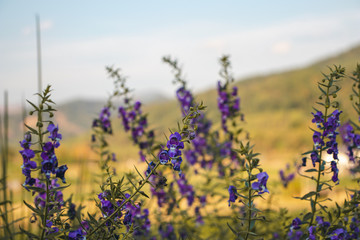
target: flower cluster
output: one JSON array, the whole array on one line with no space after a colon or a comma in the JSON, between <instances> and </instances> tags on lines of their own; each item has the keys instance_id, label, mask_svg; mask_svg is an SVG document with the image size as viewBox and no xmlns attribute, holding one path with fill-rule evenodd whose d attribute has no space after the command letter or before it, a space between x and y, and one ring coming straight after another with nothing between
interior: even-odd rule
<instances>
[{"instance_id":1,"label":"flower cluster","mask_svg":"<svg viewBox=\"0 0 360 240\"><path fill-rule=\"evenodd\" d=\"M59 147L59 142L62 138L61 134L58 133L58 128L54 124L50 124L47 129L49 131L50 135L49 137L52 141L44 143L43 150L41 153L41 157L43 161L41 163L42 167L40 172L45 173L46 177L49 178L51 173L56 174L56 177L61 179L63 183L67 183L66 182L64 175L67 169L68 169L66 165L61 165L63 166L58 167L58 163L57 158L55 154L55 148Z\"/></svg>"},{"instance_id":2,"label":"flower cluster","mask_svg":"<svg viewBox=\"0 0 360 240\"><path fill-rule=\"evenodd\" d=\"M81 226L77 229L73 231L70 231L68 235L68 239L71 240L85 240L86 238L87 232L90 228L88 222L86 221L82 221L81 224Z\"/></svg>"},{"instance_id":3,"label":"flower cluster","mask_svg":"<svg viewBox=\"0 0 360 240\"><path fill-rule=\"evenodd\" d=\"M62 139L62 135L58 132L58 128L53 124L49 124L47 129L50 134L49 138L53 141L46 142L43 146L42 150L40 155L42 160L41 163L41 172L45 174L48 179L50 179L51 174L55 174L57 178L59 178L65 183L66 181L64 176L67 169L69 168L65 165L58 167L58 163L57 158L55 154L55 148L59 147L60 145L59 141ZM24 186L32 186L36 183L36 179L31 177L31 171L37 169L37 162L30 160L35 157L35 152L30 148L31 144L31 133L27 132L25 135L24 140L19 143L24 150L19 151L23 158L22 172L26 178Z\"/></svg>"},{"instance_id":4,"label":"flower cluster","mask_svg":"<svg viewBox=\"0 0 360 240\"><path fill-rule=\"evenodd\" d=\"M46 204L46 197L47 199L46 192L46 184L37 179L36 180L35 186L39 189L43 189L43 191L38 192L38 193L35 197L34 201L36 206L39 208L45 208ZM50 198L52 202L54 202L58 203L58 207L60 207L64 205L63 197L63 193L59 190L56 191L52 190L54 191L49 191L49 198ZM61 186L57 183L57 179L52 179L49 185L49 190L55 189ZM49 209L47 210L51 210L54 206L53 204L49 204Z\"/></svg>"},{"instance_id":5,"label":"flower cluster","mask_svg":"<svg viewBox=\"0 0 360 240\"><path fill-rule=\"evenodd\" d=\"M143 151L152 147L155 138L153 129L147 132L146 128L148 127L147 120L147 116L142 113L141 106L141 102L137 101L132 105L130 105L130 99L125 98L125 103L129 106L125 107L121 106L118 110L119 114L119 118L121 118L123 126L125 131L131 130L131 134L133 142L138 145L140 149L139 154L141 160L145 161L145 155Z\"/></svg>"},{"instance_id":6,"label":"flower cluster","mask_svg":"<svg viewBox=\"0 0 360 240\"><path fill-rule=\"evenodd\" d=\"M217 89L218 93L218 107L221 113L221 121L222 127L225 132L228 132L228 128L226 124L227 123L227 119L230 118L235 117L239 115L243 118L243 115L240 114L240 99L237 95L237 88L238 87L234 86L231 92L228 92L227 87L227 83L223 84L222 86L220 81L219 80Z\"/></svg>"},{"instance_id":7,"label":"flower cluster","mask_svg":"<svg viewBox=\"0 0 360 240\"><path fill-rule=\"evenodd\" d=\"M32 178L31 175L32 170L36 169L37 168L37 164L36 162L31 160L35 157L35 153L31 148L30 150L31 142L31 135L28 131L25 135L24 140L21 141L20 144L23 149L23 150L20 151L20 153L23 158L22 172L25 176L26 177L25 181L24 186L28 185L29 186L33 186L36 182L35 178Z\"/></svg>"},{"instance_id":8,"label":"flower cluster","mask_svg":"<svg viewBox=\"0 0 360 240\"><path fill-rule=\"evenodd\" d=\"M112 130L110 118L111 114L110 109L109 107L104 107L101 111L98 119L94 119L93 121L92 128L99 127L106 133L112 134Z\"/></svg>"},{"instance_id":9,"label":"flower cluster","mask_svg":"<svg viewBox=\"0 0 360 240\"><path fill-rule=\"evenodd\" d=\"M194 98L193 97L190 91L188 90L183 86L176 91L176 96L179 101L180 102L183 115L184 116L187 114L190 109L191 105L192 106Z\"/></svg>"},{"instance_id":10,"label":"flower cluster","mask_svg":"<svg viewBox=\"0 0 360 240\"><path fill-rule=\"evenodd\" d=\"M188 205L189 207L192 206L193 202L194 202L195 194L194 190L192 185L188 184L184 174L177 180L177 182L179 189L180 192L182 196L187 198Z\"/></svg>"},{"instance_id":11,"label":"flower cluster","mask_svg":"<svg viewBox=\"0 0 360 240\"><path fill-rule=\"evenodd\" d=\"M169 223L165 225L160 225L159 230L160 236L161 234L162 239L175 240L177 239L174 228L172 225L172 224Z\"/></svg>"},{"instance_id":12,"label":"flower cluster","mask_svg":"<svg viewBox=\"0 0 360 240\"><path fill-rule=\"evenodd\" d=\"M342 137L344 144L347 146L349 159L350 161L355 163L355 156L354 152L359 149L360 149L360 135L355 133L354 134L354 129L352 125L348 122L347 122L340 127L340 133Z\"/></svg>"},{"instance_id":13,"label":"flower cluster","mask_svg":"<svg viewBox=\"0 0 360 240\"><path fill-rule=\"evenodd\" d=\"M310 154L310 158L312 162L313 167L315 168L316 162L320 162L319 151L326 150L328 154L332 154L334 160L338 160L338 144L336 140L336 136L340 133L337 131L340 126L340 122L339 118L341 111L336 110L327 118L326 122L322 112L318 111L316 113L312 113L314 117L311 121L323 132L314 131L313 136L314 148ZM307 157L302 158L302 166L306 166Z\"/></svg>"},{"instance_id":14,"label":"flower cluster","mask_svg":"<svg viewBox=\"0 0 360 240\"><path fill-rule=\"evenodd\" d=\"M342 112L335 109L325 122L325 118L320 110L314 114L312 113L314 117L312 121L314 123L316 123L317 127L323 132L314 131L313 138L314 145L315 149L323 149L324 146L326 146L327 152L329 154L333 154L333 159L338 159L338 145L336 141L336 137L339 133L337 131L340 126L340 122L339 117ZM325 138L329 139L325 142L324 140ZM315 162L319 160L316 158ZM318 156L314 156L314 160L315 158Z\"/></svg>"},{"instance_id":15,"label":"flower cluster","mask_svg":"<svg viewBox=\"0 0 360 240\"><path fill-rule=\"evenodd\" d=\"M180 149L184 149L184 143L182 142L182 138L180 134L178 132L174 132L176 133L171 134L168 141L166 147L168 148L161 151L160 150L159 156L159 160L162 165L169 163L168 162L170 158L173 165L174 170L179 172L179 175L181 175L181 170L182 156L181 158L182 153Z\"/></svg>"},{"instance_id":16,"label":"flower cluster","mask_svg":"<svg viewBox=\"0 0 360 240\"><path fill-rule=\"evenodd\" d=\"M205 154L211 153L211 149L207 142L206 137L209 133L211 125L211 121L207 119L204 113L200 113L198 117L191 122L192 124L196 124L197 126L196 132L192 132L193 136L190 136L192 143L193 148L191 148L185 151L185 155L189 163L193 165L199 161L200 161L201 167L207 167L211 168L212 164L211 160L205 160ZM187 115L191 107L195 105L194 101L194 97L190 91L186 89L185 84L176 91L177 98L180 103L183 116Z\"/></svg>"}]
</instances>

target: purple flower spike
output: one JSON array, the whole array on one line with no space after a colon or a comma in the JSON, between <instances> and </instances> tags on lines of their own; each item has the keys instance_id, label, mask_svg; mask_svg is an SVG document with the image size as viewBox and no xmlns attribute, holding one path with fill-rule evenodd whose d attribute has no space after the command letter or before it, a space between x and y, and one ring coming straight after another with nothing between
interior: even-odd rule
<instances>
[{"instance_id":1,"label":"purple flower spike","mask_svg":"<svg viewBox=\"0 0 360 240\"><path fill-rule=\"evenodd\" d=\"M228 189L229 195L229 201L228 199L229 206L230 208L230 202L233 202L233 204L238 197L237 196L237 190L234 186L230 185Z\"/></svg>"},{"instance_id":2,"label":"purple flower spike","mask_svg":"<svg viewBox=\"0 0 360 240\"><path fill-rule=\"evenodd\" d=\"M258 174L257 175L258 182L256 182L252 183L252 189L255 190L259 191L258 194L263 194L261 193L267 192L269 193L268 189L266 187L267 181L269 177L267 173L266 172L262 172Z\"/></svg>"}]
</instances>

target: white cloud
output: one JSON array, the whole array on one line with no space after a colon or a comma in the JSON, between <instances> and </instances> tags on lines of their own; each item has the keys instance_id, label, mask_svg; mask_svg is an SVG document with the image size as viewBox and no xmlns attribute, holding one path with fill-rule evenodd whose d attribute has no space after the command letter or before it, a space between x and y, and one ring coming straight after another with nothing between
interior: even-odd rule
<instances>
[{"instance_id":1,"label":"white cloud","mask_svg":"<svg viewBox=\"0 0 360 240\"><path fill-rule=\"evenodd\" d=\"M289 52L291 48L291 44L289 42L283 41L282 42L278 42L272 46L272 52L276 54L285 54Z\"/></svg>"},{"instance_id":2,"label":"white cloud","mask_svg":"<svg viewBox=\"0 0 360 240\"><path fill-rule=\"evenodd\" d=\"M360 32L356 30L360 23L360 16L352 13L345 13L340 17L327 16L312 18L301 18L275 25L252 29L240 29L235 26L226 32L219 26L204 34L198 29L209 29L209 21L182 27L178 29L159 29L155 32L140 33L129 36L117 35L63 42L56 39L43 45L43 73L44 82L53 83L59 97L66 98L80 96L91 96L102 97L106 91L104 87L111 89L111 81L107 80L104 65L115 64L120 67L129 78L129 85L141 92L151 86L172 96L174 88L171 83L172 78L168 66L162 64L160 58L164 55L170 54L178 58L180 63L184 63L184 72L188 75L189 85L198 90L214 86L218 78L218 72L219 66L216 60L223 54L230 54L236 76L241 76L286 68L309 63L317 59L340 51L360 40ZM9 81L13 78L13 85L20 86L30 89L30 82L28 86L15 82L28 78L30 67L18 66L23 71L4 72L7 64L18 65L19 59L36 60L35 52L33 48L27 50L21 49L9 52L5 47L2 63L4 70L0 69L0 74L8 77ZM52 21L47 20L42 22L42 30L51 29L53 25Z\"/></svg>"}]
</instances>

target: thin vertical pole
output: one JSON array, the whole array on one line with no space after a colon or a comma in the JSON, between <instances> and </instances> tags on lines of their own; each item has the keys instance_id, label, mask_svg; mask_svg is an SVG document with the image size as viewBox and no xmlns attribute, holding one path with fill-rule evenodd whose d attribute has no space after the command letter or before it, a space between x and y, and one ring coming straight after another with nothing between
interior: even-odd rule
<instances>
[{"instance_id":1,"label":"thin vertical pole","mask_svg":"<svg viewBox=\"0 0 360 240\"><path fill-rule=\"evenodd\" d=\"M36 28L37 46L37 60L38 78L38 93L41 93L42 91L42 77L41 60L41 44L40 27L40 20L39 15L36 15ZM40 102L40 97L39 100Z\"/></svg>"}]
</instances>

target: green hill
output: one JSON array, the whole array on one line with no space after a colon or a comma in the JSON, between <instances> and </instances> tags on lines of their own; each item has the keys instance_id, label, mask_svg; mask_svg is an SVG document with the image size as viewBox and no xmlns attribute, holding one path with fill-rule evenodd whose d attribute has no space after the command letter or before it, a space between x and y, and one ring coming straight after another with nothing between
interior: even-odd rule
<instances>
[{"instance_id":1,"label":"green hill","mask_svg":"<svg viewBox=\"0 0 360 240\"><path fill-rule=\"evenodd\" d=\"M263 76L258 76L237 81L236 84L239 89L239 95L241 99L241 106L244 113L246 122L244 126L250 133L251 137L256 145L257 151L262 152L265 158L272 157L285 158L290 160L294 157L298 157L302 152L311 148L312 134L308 127L310 126L312 117L311 112L314 105L320 93L316 83L322 79L321 72L328 73L328 66L341 65L347 69L347 74L351 74L360 60L360 47L356 47L336 56L328 58L306 67L283 72L275 73ZM174 120L178 119L179 108L174 101L161 104L148 106L147 110L151 112L150 121L158 126L171 126ZM217 108L217 102L216 89L200 93L195 97L199 100L203 100L208 107L208 115L217 123L220 117ZM338 100L343 108L344 112L343 119L350 114L354 116L349 99L352 81L346 78L341 84L343 89L339 94ZM232 70L236 73L236 68Z\"/></svg>"},{"instance_id":2,"label":"green hill","mask_svg":"<svg viewBox=\"0 0 360 240\"><path fill-rule=\"evenodd\" d=\"M307 128L311 123L311 112L319 93L316 82L322 79L321 71L327 73L327 66L342 64L346 68L349 75L360 60L360 46L351 49L339 55L328 58L306 67L302 68L239 80L235 83L238 87L242 110L245 116L244 128L250 132L251 139L256 145L257 151L261 152L264 158L271 158L275 156L280 159L292 159L299 156L293 154L299 154L311 147L311 131ZM65 138L63 144L71 146L89 139L91 122L94 117L104 103L100 101L83 101L77 100L58 106L59 111L55 120L60 126ZM149 113L149 122L158 132L158 136L163 137L163 132L167 133L168 129L176 127L176 122L182 120L178 104L174 98L173 100L154 102L144 106L144 111ZM196 100L202 100L208 107L208 114L217 126L220 116L217 109L217 94L215 89L196 94ZM350 114L355 115L350 106L349 95L351 88L351 80L345 79L341 84L343 88L338 99L345 108L343 118ZM130 149L133 154L136 149L126 147L128 134L121 134L113 141L121 142L124 149ZM17 144L19 137L20 133L12 135L13 142ZM120 129L120 122L116 121L114 129ZM14 121L21 121L21 117L13 116ZM169 70L164 65L164 71ZM19 122L14 125L19 126Z\"/></svg>"}]
</instances>

